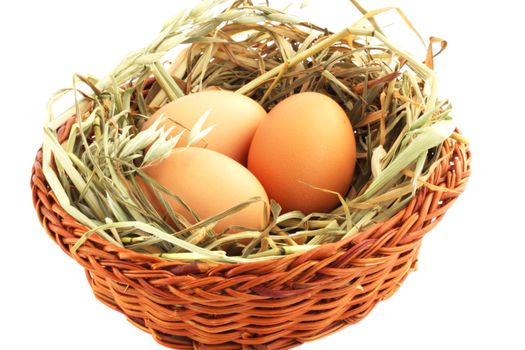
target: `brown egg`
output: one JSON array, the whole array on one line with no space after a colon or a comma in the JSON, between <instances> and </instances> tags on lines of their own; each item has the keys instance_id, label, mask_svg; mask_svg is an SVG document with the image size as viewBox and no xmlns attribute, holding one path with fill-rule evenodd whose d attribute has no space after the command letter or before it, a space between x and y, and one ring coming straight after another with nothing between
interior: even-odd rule
<instances>
[{"instance_id":1,"label":"brown egg","mask_svg":"<svg viewBox=\"0 0 525 350\"><path fill-rule=\"evenodd\" d=\"M351 124L343 109L331 98L323 94L312 92L306 92L293 95L280 102L268 113L268 117L258 128L251 144L248 161L248 169L261 181L269 196L279 202L285 212L299 209L306 214L314 212L328 212L337 207L340 202L336 195L312 188L310 185L336 192L344 196L349 189L353 175L356 158L355 139Z\"/></svg>"},{"instance_id":2,"label":"brown egg","mask_svg":"<svg viewBox=\"0 0 525 350\"><path fill-rule=\"evenodd\" d=\"M177 99L165 105L152 115L144 125L143 129L148 127L163 114L168 118L163 124L165 128L176 126L170 136L176 136L183 128L192 129L195 124L204 113L210 109L210 113L202 129L215 125L214 129L204 139L193 145L199 147L205 147L223 154L245 165L250 144L257 127L266 117L266 112L257 102L241 94L229 91L217 90L208 90L187 95ZM186 132L177 145L179 147L187 145L189 132Z\"/></svg>"},{"instance_id":3,"label":"brown egg","mask_svg":"<svg viewBox=\"0 0 525 350\"><path fill-rule=\"evenodd\" d=\"M169 157L158 163L144 169L145 173L150 177L179 197L196 213L201 220L218 214L253 197L261 197L261 201L254 202L238 212L219 221L214 228L215 232L220 232L230 226L241 226L251 228L262 229L267 225L269 212L268 198L264 189L256 177L240 164L220 153L207 149L190 147L186 149L176 148ZM164 195L174 211L179 213L185 217L192 223L196 222L188 211L173 198L168 195ZM145 193L159 212L164 215L165 210L148 189Z\"/></svg>"}]
</instances>

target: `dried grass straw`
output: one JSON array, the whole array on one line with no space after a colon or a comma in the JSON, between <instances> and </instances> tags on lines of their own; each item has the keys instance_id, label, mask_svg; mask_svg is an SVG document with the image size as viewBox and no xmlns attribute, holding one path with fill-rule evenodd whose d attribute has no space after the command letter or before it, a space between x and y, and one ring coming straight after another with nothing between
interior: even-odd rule
<instances>
[{"instance_id":1,"label":"dried grass straw","mask_svg":"<svg viewBox=\"0 0 525 350\"><path fill-rule=\"evenodd\" d=\"M241 263L275 259L348 238L378 222L386 221L402 210L422 187L447 192L448 188L438 188L427 181L441 161L443 142L450 137L466 142L455 130L449 103L436 98L437 80L433 70L433 43L447 44L435 38L430 41L427 57L423 63L397 47L386 37L373 18L379 11L366 13L356 2L352 1L364 14L363 20L336 33L265 6L257 6L245 1L208 0L191 10L181 12L166 23L158 37L146 47L129 55L106 77L100 79L75 75L72 88L61 90L51 99L45 124L42 165L45 177L60 205L75 220L90 228L72 248L73 253L94 233L115 245L163 259L191 261L202 260L230 263ZM358 162L351 190L333 212L305 215L298 211L281 214L277 203L272 203L272 224L263 231L245 231L233 234L213 231L214 223L248 205L250 200L212 218L197 218L197 224L192 224L167 207L171 220L165 220L143 196L133 179L138 175L155 187L160 200L162 192L177 197L144 175L142 168L167 157L177 141L166 139L167 132L152 127L140 132L140 127L147 117L167 102L210 87L216 87L248 95L268 110L283 98L302 91L319 91L331 96L344 108L356 130ZM57 116L53 113L55 103L72 92L75 98L74 106ZM186 131L194 143L214 130L201 128L205 115L194 128ZM409 26L413 28L404 15L397 9ZM174 57L173 62L166 62L166 57Z\"/></svg>"}]
</instances>

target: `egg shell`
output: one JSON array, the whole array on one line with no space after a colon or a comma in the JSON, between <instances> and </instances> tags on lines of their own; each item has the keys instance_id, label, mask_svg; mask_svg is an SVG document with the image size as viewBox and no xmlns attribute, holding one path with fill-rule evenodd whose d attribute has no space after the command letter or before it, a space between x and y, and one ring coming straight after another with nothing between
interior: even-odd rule
<instances>
[{"instance_id":1,"label":"egg shell","mask_svg":"<svg viewBox=\"0 0 525 350\"><path fill-rule=\"evenodd\" d=\"M176 147L166 159L143 169L145 173L174 194L180 197L197 215L201 220L218 214L253 197L260 197L261 201L254 202L238 212L219 221L213 229L217 232L221 232L229 226L241 226L251 228L262 229L267 225L269 212L268 198L264 189L256 177L240 164L224 155L208 149L191 147L186 149ZM164 197L168 201L174 211L181 214L192 223L196 222L189 212L172 197L164 193ZM145 189L142 184L143 190L154 206L162 215L166 214L165 210L149 189Z\"/></svg>"},{"instance_id":2,"label":"egg shell","mask_svg":"<svg viewBox=\"0 0 525 350\"><path fill-rule=\"evenodd\" d=\"M214 129L204 139L193 145L197 147L205 147L223 154L245 165L251 141L260 122L266 118L266 112L257 102L246 96L234 92L221 90L206 90L181 97L163 106L152 115L143 126L143 129L148 127L163 114L167 119L161 123L161 127L168 128L175 125L175 129L169 135L174 136L186 128L191 130L195 124L206 111L211 111L203 126L202 130L214 124ZM186 132L177 145L179 147L187 145L189 132Z\"/></svg>"},{"instance_id":3,"label":"egg shell","mask_svg":"<svg viewBox=\"0 0 525 350\"><path fill-rule=\"evenodd\" d=\"M249 153L248 168L262 183L270 198L275 199L282 207L284 212L300 210L306 214L314 212L329 212L340 204L337 195L314 189L310 185L336 192L344 196L350 187L356 161L355 138L351 124L344 110L331 97L315 92L306 92L293 95L278 103L268 114L266 120L261 123L254 136Z\"/></svg>"}]
</instances>

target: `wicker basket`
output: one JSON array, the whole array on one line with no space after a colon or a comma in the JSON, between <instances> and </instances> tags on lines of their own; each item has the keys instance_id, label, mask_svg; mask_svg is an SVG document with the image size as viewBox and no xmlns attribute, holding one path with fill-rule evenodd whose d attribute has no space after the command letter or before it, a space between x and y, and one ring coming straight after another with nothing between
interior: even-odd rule
<instances>
[{"instance_id":1,"label":"wicker basket","mask_svg":"<svg viewBox=\"0 0 525 350\"><path fill-rule=\"evenodd\" d=\"M34 206L42 224L51 238L69 255L85 268L87 278L97 298L112 309L122 312L132 324L152 335L156 341L168 347L178 349L287 349L324 336L357 322L367 315L378 302L392 295L411 271L415 270L419 248L424 235L438 223L463 190L470 174L470 154L468 146L448 138L441 149L443 159L427 182L455 191L432 191L433 186L422 187L407 207L387 221L375 225L346 240L321 246L306 253L287 256L275 261L235 264L169 262L117 247L94 235L73 255L69 250L88 228L77 222L62 209L48 185L42 171L42 153L38 152L32 171L31 182ZM62 127L61 136L66 137L69 122Z\"/></svg>"}]
</instances>

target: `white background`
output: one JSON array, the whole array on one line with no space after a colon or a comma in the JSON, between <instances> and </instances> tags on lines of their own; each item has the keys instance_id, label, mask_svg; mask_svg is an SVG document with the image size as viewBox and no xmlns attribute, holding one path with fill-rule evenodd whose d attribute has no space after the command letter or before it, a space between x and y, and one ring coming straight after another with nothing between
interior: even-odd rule
<instances>
[{"instance_id":1,"label":"white background","mask_svg":"<svg viewBox=\"0 0 525 350\"><path fill-rule=\"evenodd\" d=\"M426 237L420 253L419 270L411 275L393 297L377 306L362 322L321 340L305 345L300 349L468 349L524 349L525 301L524 225L523 152L524 131L523 46L523 18L517 1L425 1L361 0L368 9L392 5L400 5L425 38L433 35L448 39L449 47L435 62L441 78L441 95L452 99L458 124L471 141L473 153L473 174L466 192L449 212L441 224ZM80 268L46 236L33 211L29 186L30 171L34 155L42 140L42 125L47 99L56 89L70 85L72 72L104 75L128 52L146 44L160 28L161 24L181 7L182 1L20 1L1 6L0 12L1 108L1 194L0 283L1 323L0 349L162 349L149 336L130 325L123 316L110 310L95 300ZM353 23L359 16L347 0L312 0L304 16L335 29ZM393 15L382 22L402 26ZM404 41L414 43L414 37L406 34Z\"/></svg>"}]
</instances>

